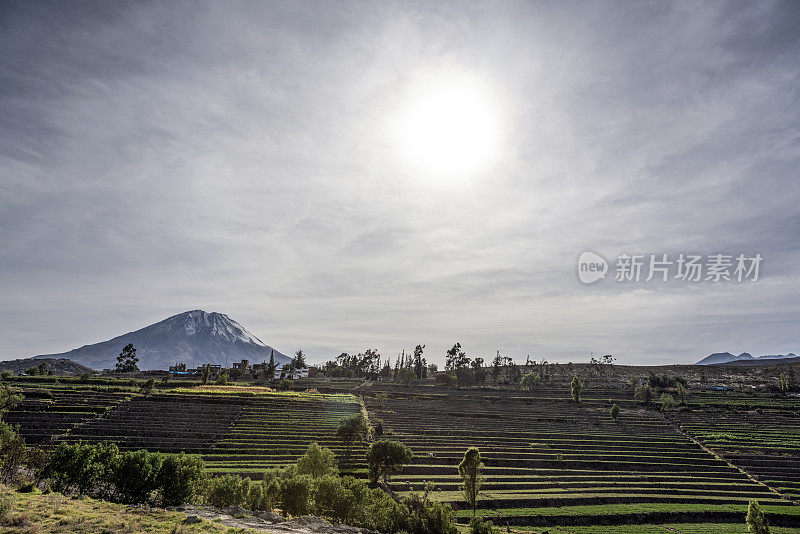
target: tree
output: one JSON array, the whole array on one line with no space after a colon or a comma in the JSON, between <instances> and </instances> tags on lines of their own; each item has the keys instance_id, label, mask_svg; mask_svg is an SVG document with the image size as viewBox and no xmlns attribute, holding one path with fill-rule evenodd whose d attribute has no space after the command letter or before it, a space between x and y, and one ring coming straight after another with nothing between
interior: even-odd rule
<instances>
[{"instance_id":1,"label":"tree","mask_svg":"<svg viewBox=\"0 0 800 534\"><path fill-rule=\"evenodd\" d=\"M465 453L463 460L458 466L458 471L463 480L462 493L473 510L473 516L476 516L476 504L479 492L484 480L482 472L484 465L481 459L480 453L478 447L470 447Z\"/></svg>"},{"instance_id":2,"label":"tree","mask_svg":"<svg viewBox=\"0 0 800 534\"><path fill-rule=\"evenodd\" d=\"M312 442L305 453L296 461L297 469L297 473L301 475L309 475L316 480L326 475L336 475L338 472L335 455L331 449L320 447L317 442Z\"/></svg>"},{"instance_id":3,"label":"tree","mask_svg":"<svg viewBox=\"0 0 800 534\"><path fill-rule=\"evenodd\" d=\"M675 401L674 397L670 394L662 393L660 400L662 407L662 411L666 411L672 409L675 405Z\"/></svg>"},{"instance_id":4,"label":"tree","mask_svg":"<svg viewBox=\"0 0 800 534\"><path fill-rule=\"evenodd\" d=\"M635 399L640 401L646 405L650 403L655 393L652 387L644 385L636 387L634 395Z\"/></svg>"},{"instance_id":5,"label":"tree","mask_svg":"<svg viewBox=\"0 0 800 534\"><path fill-rule=\"evenodd\" d=\"M481 385L485 384L487 372L484 366L484 359L480 357L475 357L472 361L471 365L474 379L476 383Z\"/></svg>"},{"instance_id":6,"label":"tree","mask_svg":"<svg viewBox=\"0 0 800 534\"><path fill-rule=\"evenodd\" d=\"M335 434L344 441L345 447L345 460L349 460L350 449L353 443L365 439L368 432L367 423L364 417L361 413L357 413L341 421Z\"/></svg>"},{"instance_id":7,"label":"tree","mask_svg":"<svg viewBox=\"0 0 800 534\"><path fill-rule=\"evenodd\" d=\"M266 368L267 373L268 377L267 377L270 381L274 376L275 372L277 369L277 363L274 357L274 350L271 350L269 363Z\"/></svg>"},{"instance_id":8,"label":"tree","mask_svg":"<svg viewBox=\"0 0 800 534\"><path fill-rule=\"evenodd\" d=\"M116 372L138 372L139 370L137 364L139 360L136 356L136 350L131 342L122 349L122 351L117 358Z\"/></svg>"},{"instance_id":9,"label":"tree","mask_svg":"<svg viewBox=\"0 0 800 534\"><path fill-rule=\"evenodd\" d=\"M417 345L414 351L414 358L413 362L414 366L414 372L417 378L421 379L426 378L427 371L426 362L422 356L425 345Z\"/></svg>"},{"instance_id":10,"label":"tree","mask_svg":"<svg viewBox=\"0 0 800 534\"><path fill-rule=\"evenodd\" d=\"M216 381L216 385L227 385L229 377L228 372L227 370L220 373Z\"/></svg>"},{"instance_id":11,"label":"tree","mask_svg":"<svg viewBox=\"0 0 800 534\"><path fill-rule=\"evenodd\" d=\"M757 501L750 501L746 518L746 522L749 532L753 534L769 534L770 532L767 520Z\"/></svg>"},{"instance_id":12,"label":"tree","mask_svg":"<svg viewBox=\"0 0 800 534\"><path fill-rule=\"evenodd\" d=\"M370 481L374 484L382 478L387 484L392 474L401 472L404 464L409 462L413 457L412 451L402 443L396 441L383 440L375 442L371 445L366 457L369 467L369 475Z\"/></svg>"},{"instance_id":13,"label":"tree","mask_svg":"<svg viewBox=\"0 0 800 534\"><path fill-rule=\"evenodd\" d=\"M499 378L502 368L502 359L498 350L494 359L493 358L492 369L492 376L494 383L498 382Z\"/></svg>"},{"instance_id":14,"label":"tree","mask_svg":"<svg viewBox=\"0 0 800 534\"><path fill-rule=\"evenodd\" d=\"M209 364L205 364L202 368L201 375L202 384L205 385L207 384L209 379L210 373L210 366Z\"/></svg>"},{"instance_id":15,"label":"tree","mask_svg":"<svg viewBox=\"0 0 800 534\"><path fill-rule=\"evenodd\" d=\"M306 368L307 366L304 353L303 353L302 349L298 349L298 350L295 354L291 364L294 369Z\"/></svg>"},{"instance_id":16,"label":"tree","mask_svg":"<svg viewBox=\"0 0 800 534\"><path fill-rule=\"evenodd\" d=\"M575 402L580 402L580 397L583 387L581 382L576 375L571 382L571 387L572 397Z\"/></svg>"},{"instance_id":17,"label":"tree","mask_svg":"<svg viewBox=\"0 0 800 534\"><path fill-rule=\"evenodd\" d=\"M399 380L403 383L408 387L410 387L412 380L417 376L413 370L408 368L406 368L399 371Z\"/></svg>"},{"instance_id":18,"label":"tree","mask_svg":"<svg viewBox=\"0 0 800 534\"><path fill-rule=\"evenodd\" d=\"M154 378L150 378L141 386L140 391L143 395L148 396L151 394L155 384Z\"/></svg>"},{"instance_id":19,"label":"tree","mask_svg":"<svg viewBox=\"0 0 800 534\"><path fill-rule=\"evenodd\" d=\"M611 417L614 422L618 421L619 417L620 411L619 407L615 404L614 403L611 409Z\"/></svg>"}]
</instances>

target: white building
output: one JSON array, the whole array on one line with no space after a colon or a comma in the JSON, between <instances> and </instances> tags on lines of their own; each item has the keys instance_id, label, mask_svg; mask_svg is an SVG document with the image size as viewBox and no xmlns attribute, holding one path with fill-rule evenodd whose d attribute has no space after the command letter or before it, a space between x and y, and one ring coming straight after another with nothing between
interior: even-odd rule
<instances>
[{"instance_id":1,"label":"white building","mask_svg":"<svg viewBox=\"0 0 800 534\"><path fill-rule=\"evenodd\" d=\"M292 369L290 365L288 364L283 366L276 368L274 379L281 379L285 378L292 379L308 378L309 372L309 368L304 368Z\"/></svg>"}]
</instances>

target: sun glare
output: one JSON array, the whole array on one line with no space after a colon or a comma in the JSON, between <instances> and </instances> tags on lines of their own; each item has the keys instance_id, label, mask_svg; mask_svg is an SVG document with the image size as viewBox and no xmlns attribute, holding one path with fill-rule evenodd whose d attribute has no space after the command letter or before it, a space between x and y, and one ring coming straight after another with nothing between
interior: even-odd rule
<instances>
[{"instance_id":1,"label":"sun glare","mask_svg":"<svg viewBox=\"0 0 800 534\"><path fill-rule=\"evenodd\" d=\"M476 88L461 84L440 86L424 92L404 110L399 121L399 133L402 156L406 163L430 176L451 180L465 177L486 168L497 154L499 133L497 112L489 95Z\"/></svg>"}]
</instances>

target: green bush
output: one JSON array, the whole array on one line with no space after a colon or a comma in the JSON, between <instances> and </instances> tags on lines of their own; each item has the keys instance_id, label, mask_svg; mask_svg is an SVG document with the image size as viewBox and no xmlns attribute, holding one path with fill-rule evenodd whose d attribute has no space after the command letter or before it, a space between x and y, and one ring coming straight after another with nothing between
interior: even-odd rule
<instances>
[{"instance_id":1,"label":"green bush","mask_svg":"<svg viewBox=\"0 0 800 534\"><path fill-rule=\"evenodd\" d=\"M619 407L615 404L614 403L611 409L611 416L612 420L617 421L618 421L620 413L620 411Z\"/></svg>"},{"instance_id":2,"label":"green bush","mask_svg":"<svg viewBox=\"0 0 800 534\"><path fill-rule=\"evenodd\" d=\"M117 490L122 501L128 503L141 503L148 500L150 493L158 489L158 480L164 457L157 453L152 453L144 449L125 453L120 460L119 468L116 470L115 479Z\"/></svg>"},{"instance_id":3,"label":"green bush","mask_svg":"<svg viewBox=\"0 0 800 534\"><path fill-rule=\"evenodd\" d=\"M341 478L332 474L328 474L316 481L313 498L314 504L314 513L341 523L346 521L351 515L351 511L356 503L354 494L343 483Z\"/></svg>"},{"instance_id":4,"label":"green bush","mask_svg":"<svg viewBox=\"0 0 800 534\"><path fill-rule=\"evenodd\" d=\"M295 517L308 514L311 509L313 504L312 500L314 491L314 481L312 477L308 475L298 475L283 482L281 490L281 499L284 515L289 514Z\"/></svg>"},{"instance_id":5,"label":"green bush","mask_svg":"<svg viewBox=\"0 0 800 534\"><path fill-rule=\"evenodd\" d=\"M429 486L421 497L418 493L412 492L403 502L409 513L404 525L409 534L457 534L458 532L455 521L455 515L450 505L430 500L429 495L431 489Z\"/></svg>"},{"instance_id":6,"label":"green bush","mask_svg":"<svg viewBox=\"0 0 800 534\"><path fill-rule=\"evenodd\" d=\"M235 475L225 475L211 479L208 490L207 499L208 503L215 507L222 508L233 506L245 506L250 493L251 482L249 478L244 479Z\"/></svg>"},{"instance_id":7,"label":"green bush","mask_svg":"<svg viewBox=\"0 0 800 534\"><path fill-rule=\"evenodd\" d=\"M469 534L499 534L500 529L494 525L491 521L483 521L478 517L474 517L470 520L469 527Z\"/></svg>"},{"instance_id":8,"label":"green bush","mask_svg":"<svg viewBox=\"0 0 800 534\"><path fill-rule=\"evenodd\" d=\"M634 398L645 404L649 404L651 401L655 393L654 389L652 387L643 385L635 388Z\"/></svg>"},{"instance_id":9,"label":"green bush","mask_svg":"<svg viewBox=\"0 0 800 534\"><path fill-rule=\"evenodd\" d=\"M296 461L297 469L297 474L307 474L316 479L331 474L336 475L338 472L335 455L331 449L320 447L317 442L312 442L305 453Z\"/></svg>"},{"instance_id":10,"label":"green bush","mask_svg":"<svg viewBox=\"0 0 800 534\"><path fill-rule=\"evenodd\" d=\"M669 410L675 407L676 403L674 398L671 394L663 393L660 398L660 401L663 411Z\"/></svg>"},{"instance_id":11,"label":"green bush","mask_svg":"<svg viewBox=\"0 0 800 534\"><path fill-rule=\"evenodd\" d=\"M18 432L16 427L12 427L4 422L0 421L0 480L6 483L10 483L19 467L25 463L27 456L27 448L24 440Z\"/></svg>"},{"instance_id":12,"label":"green bush","mask_svg":"<svg viewBox=\"0 0 800 534\"><path fill-rule=\"evenodd\" d=\"M61 441L55 448L44 470L44 477L52 479L55 491L68 492L74 489L83 494L93 489L101 478L107 474L105 467L98 462L98 453L101 448L80 442L72 444Z\"/></svg>"},{"instance_id":13,"label":"green bush","mask_svg":"<svg viewBox=\"0 0 800 534\"><path fill-rule=\"evenodd\" d=\"M292 383L289 379L284 379L280 381L279 386L279 390L282 391L287 391L292 390Z\"/></svg>"},{"instance_id":14,"label":"green bush","mask_svg":"<svg viewBox=\"0 0 800 534\"><path fill-rule=\"evenodd\" d=\"M174 506L190 502L196 494L202 493L207 479L204 462L201 458L194 456L189 456L182 452L178 455L165 455L158 478L158 484L162 492L162 501L165 506Z\"/></svg>"}]
</instances>

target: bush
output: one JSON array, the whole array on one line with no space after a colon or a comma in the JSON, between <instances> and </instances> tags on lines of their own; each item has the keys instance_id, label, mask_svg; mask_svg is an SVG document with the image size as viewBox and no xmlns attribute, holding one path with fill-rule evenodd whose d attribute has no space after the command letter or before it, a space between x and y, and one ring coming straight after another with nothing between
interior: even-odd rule
<instances>
[{"instance_id":1,"label":"bush","mask_svg":"<svg viewBox=\"0 0 800 534\"><path fill-rule=\"evenodd\" d=\"M223 386L228 384L229 375L228 375L227 371L222 371L224 372L220 373L216 381L216 385L223 385Z\"/></svg>"},{"instance_id":2,"label":"bush","mask_svg":"<svg viewBox=\"0 0 800 534\"><path fill-rule=\"evenodd\" d=\"M307 474L316 479L329 474L337 475L338 471L335 455L331 449L320 447L317 442L312 442L305 453L296 461L297 469L297 474Z\"/></svg>"},{"instance_id":3,"label":"bush","mask_svg":"<svg viewBox=\"0 0 800 534\"><path fill-rule=\"evenodd\" d=\"M292 390L292 385L291 381L287 379L284 379L280 381L278 389L281 391L287 391Z\"/></svg>"},{"instance_id":4,"label":"bush","mask_svg":"<svg viewBox=\"0 0 800 534\"><path fill-rule=\"evenodd\" d=\"M580 402L580 396L583 389L583 385L576 375L573 379L571 383L571 391L572 397L575 402Z\"/></svg>"},{"instance_id":5,"label":"bush","mask_svg":"<svg viewBox=\"0 0 800 534\"><path fill-rule=\"evenodd\" d=\"M0 521L4 520L8 516L14 505L14 501L12 496L8 495L0 495Z\"/></svg>"},{"instance_id":6,"label":"bush","mask_svg":"<svg viewBox=\"0 0 800 534\"><path fill-rule=\"evenodd\" d=\"M348 460L351 446L354 442L362 440L366 437L368 428L367 423L362 413L357 413L341 421L335 434L344 441L345 447L345 459Z\"/></svg>"},{"instance_id":7,"label":"bush","mask_svg":"<svg viewBox=\"0 0 800 534\"><path fill-rule=\"evenodd\" d=\"M308 475L298 475L285 481L282 486L282 492L281 499L284 515L289 514L295 517L308 514L312 506L312 499L314 491L314 481L312 477Z\"/></svg>"},{"instance_id":8,"label":"bush","mask_svg":"<svg viewBox=\"0 0 800 534\"><path fill-rule=\"evenodd\" d=\"M9 370L5 370L1 372L0 373L0 379L4 380L8 380L13 377L13 372Z\"/></svg>"},{"instance_id":9,"label":"bush","mask_svg":"<svg viewBox=\"0 0 800 534\"><path fill-rule=\"evenodd\" d=\"M162 492L162 501L165 506L177 506L191 501L195 495L203 492L207 479L204 462L201 458L194 456L189 456L181 452L179 455L165 455L158 478L158 484Z\"/></svg>"},{"instance_id":10,"label":"bush","mask_svg":"<svg viewBox=\"0 0 800 534\"><path fill-rule=\"evenodd\" d=\"M27 448L24 440L17 431L17 429L1 421L0 422L0 480L6 483L10 483L18 469L25 461L27 457Z\"/></svg>"},{"instance_id":11,"label":"bush","mask_svg":"<svg viewBox=\"0 0 800 534\"><path fill-rule=\"evenodd\" d=\"M651 401L655 393L652 387L643 385L635 388L634 398L645 404L649 404Z\"/></svg>"},{"instance_id":12,"label":"bush","mask_svg":"<svg viewBox=\"0 0 800 534\"><path fill-rule=\"evenodd\" d=\"M540 378L538 374L531 372L524 375L521 381L521 386L525 389L529 390L533 390L540 380Z\"/></svg>"},{"instance_id":13,"label":"bush","mask_svg":"<svg viewBox=\"0 0 800 534\"><path fill-rule=\"evenodd\" d=\"M660 401L663 411L669 410L675 407L676 403L674 398L671 394L663 393L660 398Z\"/></svg>"},{"instance_id":14,"label":"bush","mask_svg":"<svg viewBox=\"0 0 800 534\"><path fill-rule=\"evenodd\" d=\"M426 487L424 494L421 496L414 491L405 499L404 504L409 513L404 525L406 530L411 534L457 534L458 530L455 523L455 515L450 505L431 501L429 497L430 487Z\"/></svg>"},{"instance_id":15,"label":"bush","mask_svg":"<svg viewBox=\"0 0 800 534\"><path fill-rule=\"evenodd\" d=\"M223 508L231 506L241 506L245 505L250 493L251 482L249 478L244 479L235 475L226 475L211 479L208 489L207 500L209 504L218 508Z\"/></svg>"},{"instance_id":16,"label":"bush","mask_svg":"<svg viewBox=\"0 0 800 534\"><path fill-rule=\"evenodd\" d=\"M157 453L152 453L144 449L124 453L115 475L116 487L123 502L136 504L147 501L151 492L158 489L158 480L164 457Z\"/></svg>"},{"instance_id":17,"label":"bush","mask_svg":"<svg viewBox=\"0 0 800 534\"><path fill-rule=\"evenodd\" d=\"M469 534L499 534L500 530L499 528L494 526L494 524L490 521L483 521L478 517L474 517L470 520L469 527Z\"/></svg>"},{"instance_id":18,"label":"bush","mask_svg":"<svg viewBox=\"0 0 800 534\"><path fill-rule=\"evenodd\" d=\"M98 450L94 446L80 442L72 444L61 442L54 449L49 461L44 470L44 476L53 480L54 490L61 492L68 492L75 488L81 494L89 491L94 488L102 476L107 474L104 466L97 462Z\"/></svg>"},{"instance_id":19,"label":"bush","mask_svg":"<svg viewBox=\"0 0 800 534\"><path fill-rule=\"evenodd\" d=\"M316 515L323 516L341 523L346 521L352 515L351 512L356 503L355 496L343 483L341 478L337 476L328 474L316 481L313 498L314 504L314 511Z\"/></svg>"},{"instance_id":20,"label":"bush","mask_svg":"<svg viewBox=\"0 0 800 534\"><path fill-rule=\"evenodd\" d=\"M612 420L617 421L618 421L620 413L620 411L619 407L615 404L614 403L611 409L611 416Z\"/></svg>"}]
</instances>

